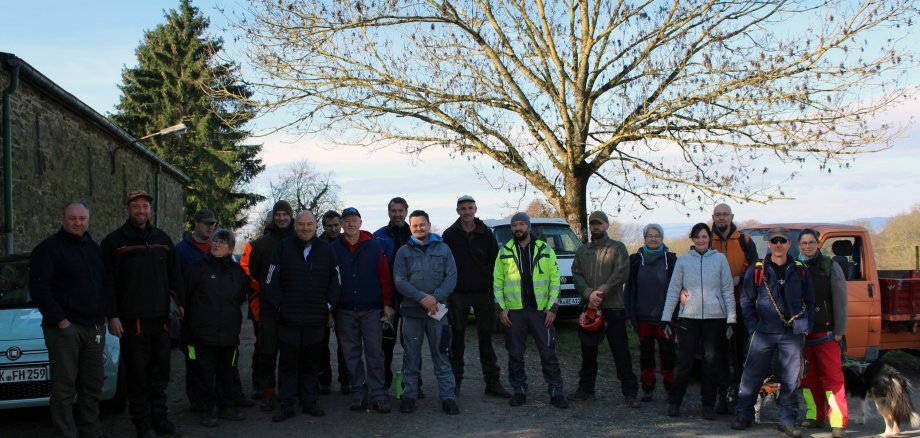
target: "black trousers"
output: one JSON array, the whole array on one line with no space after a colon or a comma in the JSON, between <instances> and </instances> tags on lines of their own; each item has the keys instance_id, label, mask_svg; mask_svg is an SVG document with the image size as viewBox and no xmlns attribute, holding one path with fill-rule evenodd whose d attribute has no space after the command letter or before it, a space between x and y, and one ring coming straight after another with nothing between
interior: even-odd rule
<instances>
[{"instance_id":1,"label":"black trousers","mask_svg":"<svg viewBox=\"0 0 920 438\"><path fill-rule=\"evenodd\" d=\"M325 386L330 386L332 381L331 356L331 352L329 345L331 338L332 329L326 326L324 334L323 347L321 361L321 365L319 377L319 384ZM337 360L338 382L343 386L350 385L351 379L343 353L341 342L336 332L337 340Z\"/></svg>"},{"instance_id":2,"label":"black trousers","mask_svg":"<svg viewBox=\"0 0 920 438\"><path fill-rule=\"evenodd\" d=\"M104 380L104 365L103 358L105 342L105 326L86 326L72 323L67 328L49 327L42 327L50 363L51 390L50 403L51 422L54 428L53 435L62 437L97 436L102 432L99 420L99 399Z\"/></svg>"},{"instance_id":3,"label":"black trousers","mask_svg":"<svg viewBox=\"0 0 920 438\"><path fill-rule=\"evenodd\" d=\"M165 318L153 318L149 319L121 319L124 331L121 341L121 357L125 364L129 406L129 413L135 425L144 428L158 424L167 419L166 390L169 383L171 339L169 329L169 320Z\"/></svg>"},{"instance_id":4,"label":"black trousers","mask_svg":"<svg viewBox=\"0 0 920 438\"><path fill-rule=\"evenodd\" d=\"M190 346L195 352L194 357L191 361L197 370L195 376L200 380L195 386L200 389L201 407L207 411L214 407L223 408L234 406L236 386L234 382L239 373L235 373L238 353L236 346Z\"/></svg>"},{"instance_id":5,"label":"black trousers","mask_svg":"<svg viewBox=\"0 0 920 438\"><path fill-rule=\"evenodd\" d=\"M278 339L280 352L279 365L279 400L286 405L294 405L298 395L298 388L301 400L308 403L318 401L318 380L324 327L303 327L278 325Z\"/></svg>"},{"instance_id":6,"label":"black trousers","mask_svg":"<svg viewBox=\"0 0 920 438\"><path fill-rule=\"evenodd\" d=\"M487 383L500 383L500 369L497 363L497 357L492 344L492 337L497 319L492 291L486 291L482 293L459 293L455 291L448 298L449 320L452 331L452 341L450 353L452 367L455 378L458 382L463 381L464 371L465 334L468 323L468 311L472 306L475 317L479 348L479 356L484 378Z\"/></svg>"},{"instance_id":7,"label":"black trousers","mask_svg":"<svg viewBox=\"0 0 920 438\"><path fill-rule=\"evenodd\" d=\"M278 343L278 317L277 310L269 306L265 305L260 307L260 320L257 326L257 342L256 350L254 354L256 358L256 364L253 368L254 376L254 385L257 389L262 390L275 389L277 384L276 373L279 348Z\"/></svg>"},{"instance_id":8,"label":"black trousers","mask_svg":"<svg viewBox=\"0 0 920 438\"><path fill-rule=\"evenodd\" d=\"M722 364L724 355L726 323L726 319L699 319L679 318L676 326L677 346L677 361L672 389L669 394L668 403L680 405L686 392L693 366L695 353L702 343L703 353L701 392L702 406L707 407L714 407L719 376L720 372L724 369Z\"/></svg>"},{"instance_id":9,"label":"black trousers","mask_svg":"<svg viewBox=\"0 0 920 438\"><path fill-rule=\"evenodd\" d=\"M603 318L606 323L605 336L614 359L618 379L621 383L621 391L624 396L635 397L638 392L638 380L633 370L628 344L628 338L626 330L626 320L625 309L602 309ZM578 388L587 393L594 394L598 369L597 363L599 350L599 346L581 343L582 363L580 371Z\"/></svg>"},{"instance_id":10,"label":"black trousers","mask_svg":"<svg viewBox=\"0 0 920 438\"><path fill-rule=\"evenodd\" d=\"M727 360L723 361L723 368L720 373L721 379L719 387L720 393L724 393L730 387L736 390L739 388L749 345L750 345L750 336L743 323L741 324L735 324L733 330L733 336L727 340L724 348ZM740 311L736 314L740 315Z\"/></svg>"}]
</instances>

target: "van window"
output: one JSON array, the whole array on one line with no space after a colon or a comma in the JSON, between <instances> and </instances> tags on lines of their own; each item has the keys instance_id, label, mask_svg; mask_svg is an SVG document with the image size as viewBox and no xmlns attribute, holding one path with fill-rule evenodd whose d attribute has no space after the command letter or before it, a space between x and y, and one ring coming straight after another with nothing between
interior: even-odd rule
<instances>
[{"instance_id":1,"label":"van window","mask_svg":"<svg viewBox=\"0 0 920 438\"><path fill-rule=\"evenodd\" d=\"M29 290L29 261L27 258L23 259L13 259L11 258L0 261L0 308L10 308L27 307L32 306Z\"/></svg>"},{"instance_id":2,"label":"van window","mask_svg":"<svg viewBox=\"0 0 920 438\"><path fill-rule=\"evenodd\" d=\"M833 236L826 239L822 244L821 251L823 255L830 258L838 264L842 269L847 281L861 281L865 279L862 267L864 245L860 236Z\"/></svg>"},{"instance_id":3,"label":"van window","mask_svg":"<svg viewBox=\"0 0 920 438\"><path fill-rule=\"evenodd\" d=\"M575 234L569 227L562 225L536 224L532 224L531 229L532 233L540 240L544 241L553 249L557 256L564 255L573 255L581 244L581 242ZM497 241L502 245L512 239L512 234L510 226L499 226L494 229Z\"/></svg>"}]
</instances>

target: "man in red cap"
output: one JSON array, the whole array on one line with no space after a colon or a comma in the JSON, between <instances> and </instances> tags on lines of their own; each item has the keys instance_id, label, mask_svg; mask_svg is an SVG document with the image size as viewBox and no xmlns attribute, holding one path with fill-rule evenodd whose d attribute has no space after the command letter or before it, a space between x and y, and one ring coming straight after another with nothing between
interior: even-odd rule
<instances>
[{"instance_id":1,"label":"man in red cap","mask_svg":"<svg viewBox=\"0 0 920 438\"><path fill-rule=\"evenodd\" d=\"M136 190L129 193L126 201L128 217L124 225L110 233L101 243L105 265L116 299L114 317L110 319L109 331L121 339L121 355L127 374L129 409L138 437L152 437L158 435L172 435L176 433L175 425L167 419L166 390L170 375L170 353L171 343L169 317L171 299L175 300L181 318L183 312L181 298L184 292L177 255L171 237L150 223L149 219L153 198L144 190Z\"/></svg>"}]
</instances>

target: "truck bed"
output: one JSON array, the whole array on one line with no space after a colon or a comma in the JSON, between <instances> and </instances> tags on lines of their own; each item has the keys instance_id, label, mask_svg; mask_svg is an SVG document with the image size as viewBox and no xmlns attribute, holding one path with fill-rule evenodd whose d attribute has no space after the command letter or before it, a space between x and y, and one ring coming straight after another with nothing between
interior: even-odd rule
<instances>
[{"instance_id":1,"label":"truck bed","mask_svg":"<svg viewBox=\"0 0 920 438\"><path fill-rule=\"evenodd\" d=\"M909 336L918 332L920 309L920 271L914 270L883 270L878 272L881 292L882 318L886 331ZM892 337L886 335L887 341L893 341Z\"/></svg>"}]
</instances>

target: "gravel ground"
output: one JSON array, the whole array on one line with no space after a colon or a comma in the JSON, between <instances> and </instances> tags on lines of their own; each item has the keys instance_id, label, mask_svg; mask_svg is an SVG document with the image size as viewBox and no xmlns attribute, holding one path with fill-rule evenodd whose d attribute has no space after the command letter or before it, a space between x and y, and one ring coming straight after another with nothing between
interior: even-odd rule
<instances>
[{"instance_id":1,"label":"gravel ground","mask_svg":"<svg viewBox=\"0 0 920 438\"><path fill-rule=\"evenodd\" d=\"M188 411L183 389L184 364L179 350L173 350L173 373L168 393L170 416L186 437L280 437L309 436L364 437L432 436L507 437L657 436L680 437L699 436L728 437L737 436L754 437L781 436L776 429L778 411L775 405L765 407L762 414L764 422L740 434L730 429L731 416L721 416L710 422L699 417L698 383L691 384L679 418L667 418L664 392L659 388L654 401L634 410L624 405L610 354L602 354L596 400L587 402L570 402L569 409L561 410L549 405L535 348L529 345L527 359L530 393L527 404L517 408L510 407L505 399L485 396L474 333L468 331L466 376L458 402L462 414L449 417L441 411L430 366L423 366L424 385L428 398L418 401L418 411L407 415L398 412L398 401L394 401L394 411L389 414L349 412L350 396L338 394L334 379L332 395L322 397L320 402L326 413L326 417L316 418L301 414L281 424L271 423L271 413L264 413L255 408L242 409L248 420L240 422L222 422L217 428L207 429L198 426L198 415ZM51 429L47 408L0 411L0 437L29 437L50 435ZM580 362L575 321L560 321L558 325L559 349L567 394L575 388ZM131 437L134 432L127 413L103 418L105 432L116 437ZM872 408L866 425L850 424L847 437L870 436L884 431L884 423ZM245 388L250 388L248 365L253 342L250 325L246 323L243 330L241 366ZM920 361L906 355L895 355L895 365L917 385L920 380ZM507 373L507 357L503 337L499 335L493 340L503 374ZM398 346L393 368L400 369L402 356ZM829 430L814 431L813 437L830 437ZM920 406L919 390L913 395L915 406ZM904 436L920 436L920 431L908 431ZM634 367L638 372L638 358L634 355Z\"/></svg>"}]
</instances>

